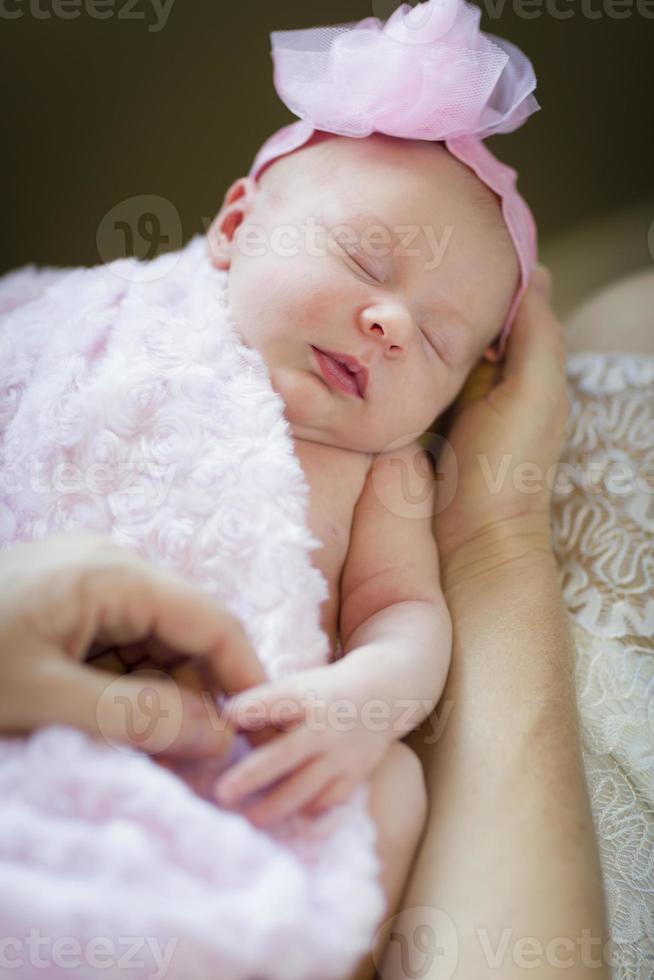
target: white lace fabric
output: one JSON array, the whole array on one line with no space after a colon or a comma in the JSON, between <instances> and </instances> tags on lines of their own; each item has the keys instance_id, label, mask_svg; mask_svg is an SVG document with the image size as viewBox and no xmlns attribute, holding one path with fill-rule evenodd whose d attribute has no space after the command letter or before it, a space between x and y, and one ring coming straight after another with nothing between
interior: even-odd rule
<instances>
[{"instance_id":1,"label":"white lace fabric","mask_svg":"<svg viewBox=\"0 0 654 980\"><path fill-rule=\"evenodd\" d=\"M552 529L561 585L575 644L577 698L582 730L582 748L605 885L611 941L608 949L614 980L651 980L654 976L654 355L584 352L571 355L566 366L571 406L566 444L553 493Z\"/></svg>"}]
</instances>

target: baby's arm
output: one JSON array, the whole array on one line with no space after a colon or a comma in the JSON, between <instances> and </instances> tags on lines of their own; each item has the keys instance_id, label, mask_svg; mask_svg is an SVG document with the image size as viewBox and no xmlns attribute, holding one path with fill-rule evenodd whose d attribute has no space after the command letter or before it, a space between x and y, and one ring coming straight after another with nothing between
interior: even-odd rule
<instances>
[{"instance_id":1,"label":"baby's arm","mask_svg":"<svg viewBox=\"0 0 654 980\"><path fill-rule=\"evenodd\" d=\"M242 693L223 707L223 717L241 730L258 730L261 722L293 725L230 769L217 783L216 796L227 807L268 787L266 795L245 806L244 814L257 823L276 821L305 808L312 812L345 799L352 788L370 775L387 752L390 743L403 737L431 713L443 690L449 665L452 634L451 621L439 583L438 555L432 529L435 477L427 454L416 444L377 456L355 509L350 546L341 581L340 629L345 655L334 663L299 672Z\"/></svg>"},{"instance_id":2,"label":"baby's arm","mask_svg":"<svg viewBox=\"0 0 654 980\"><path fill-rule=\"evenodd\" d=\"M438 554L432 527L435 504L436 479L430 457L416 441L403 448L376 456L355 509L349 549L341 581L340 628L344 657L332 666L356 701L382 701L389 705L394 739L402 738L432 712L442 692L450 663L452 639L451 618L440 586Z\"/></svg>"}]
</instances>

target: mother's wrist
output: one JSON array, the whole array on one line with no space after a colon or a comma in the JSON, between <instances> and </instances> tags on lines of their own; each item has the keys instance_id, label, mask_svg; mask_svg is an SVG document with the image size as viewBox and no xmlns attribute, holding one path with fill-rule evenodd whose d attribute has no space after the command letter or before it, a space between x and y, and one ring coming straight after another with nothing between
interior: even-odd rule
<instances>
[{"instance_id":1,"label":"mother's wrist","mask_svg":"<svg viewBox=\"0 0 654 980\"><path fill-rule=\"evenodd\" d=\"M439 550L442 588L445 593L466 583L475 583L486 574L524 574L528 568L537 568L544 562L551 562L555 560L553 551L549 516L530 513L492 521L477 530L468 537L457 542L451 540L441 545L436 527L436 537Z\"/></svg>"}]
</instances>

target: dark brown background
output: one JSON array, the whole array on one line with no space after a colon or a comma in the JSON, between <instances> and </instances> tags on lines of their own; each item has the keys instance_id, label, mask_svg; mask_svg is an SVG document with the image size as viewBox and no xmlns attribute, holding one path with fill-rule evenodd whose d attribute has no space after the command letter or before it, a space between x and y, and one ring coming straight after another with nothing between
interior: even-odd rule
<instances>
[{"instance_id":1,"label":"dark brown background","mask_svg":"<svg viewBox=\"0 0 654 980\"><path fill-rule=\"evenodd\" d=\"M4 0L6 8L25 11L18 20L0 19L5 147L1 162L5 201L0 271L29 262L60 265L91 264L114 256L98 254L96 235L103 216L118 203L135 195L156 194L168 199L180 214L183 241L204 229L203 220L216 213L228 184L248 170L258 146L276 128L294 119L273 91L269 31L357 20L374 14L385 19L396 4L389 0L291 0L223 3L218 0L176 0L163 31L147 31L155 19L149 2L139 0L133 10L147 19L92 19L83 9L76 20L36 19L25 0ZM536 95L543 108L515 133L490 139L488 146L520 172L519 187L532 205L543 241L601 213L635 205L652 195L654 132L651 94L654 90L654 19L645 19L632 5L626 18L584 16L580 0L557 0L560 11L574 11L568 19L555 18L543 5L539 18L522 17L516 0L507 0L502 15L495 19L483 5L482 28L516 42L533 61L539 81ZM596 11L607 0L586 0ZM42 11L52 0L39 0ZM126 0L116 0L116 12Z\"/></svg>"}]
</instances>

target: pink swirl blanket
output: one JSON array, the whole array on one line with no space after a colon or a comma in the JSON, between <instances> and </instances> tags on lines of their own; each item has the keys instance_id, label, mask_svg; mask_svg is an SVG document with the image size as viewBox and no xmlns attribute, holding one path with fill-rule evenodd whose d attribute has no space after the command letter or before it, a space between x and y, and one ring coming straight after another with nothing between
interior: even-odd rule
<instances>
[{"instance_id":1,"label":"pink swirl blanket","mask_svg":"<svg viewBox=\"0 0 654 980\"><path fill-rule=\"evenodd\" d=\"M309 553L321 545L307 529L308 489L282 408L260 354L242 344L228 306L228 275L210 266L201 236L180 250L143 264L129 258L100 267L59 270L25 267L0 279L0 541L3 547L81 526L97 530L191 580L240 617L271 679L327 662L330 646L320 626L319 608L328 591L323 575L311 565ZM256 827L239 814L223 810L204 790L225 766L251 749L240 735L228 757L170 773L136 750L119 749L66 726L48 726L27 737L0 737L0 933L5 937L0 974L19 978L144 978L174 980L324 980L346 976L370 945L383 911L375 830L367 812L368 783L317 819L294 818L274 830Z\"/></svg>"}]
</instances>

